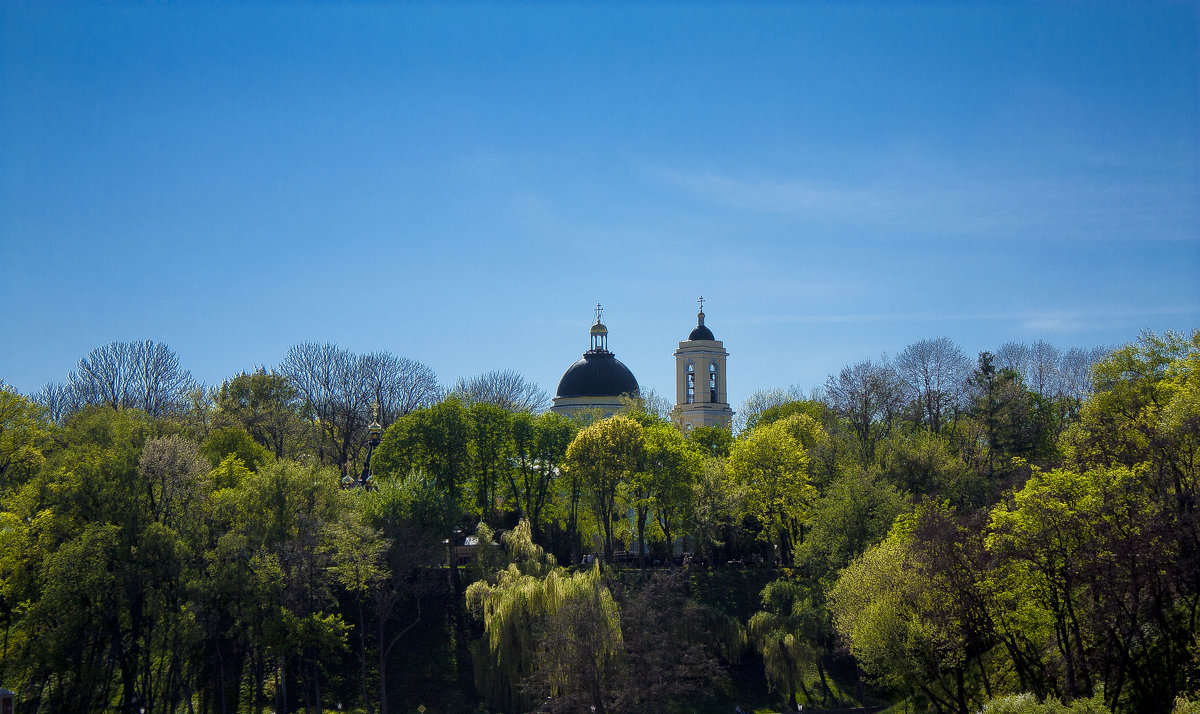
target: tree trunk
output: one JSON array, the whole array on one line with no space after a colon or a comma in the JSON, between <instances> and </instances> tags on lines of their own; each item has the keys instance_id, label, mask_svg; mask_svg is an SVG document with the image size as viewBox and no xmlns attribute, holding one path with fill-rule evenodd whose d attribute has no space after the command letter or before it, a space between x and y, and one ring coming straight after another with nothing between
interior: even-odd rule
<instances>
[{"instance_id":1,"label":"tree trunk","mask_svg":"<svg viewBox=\"0 0 1200 714\"><path fill-rule=\"evenodd\" d=\"M361 599L357 599L357 606L359 618L360 662L361 690L364 706L367 714L373 714L372 705L369 698L367 683L367 672L365 638L366 640L365 619Z\"/></svg>"}]
</instances>

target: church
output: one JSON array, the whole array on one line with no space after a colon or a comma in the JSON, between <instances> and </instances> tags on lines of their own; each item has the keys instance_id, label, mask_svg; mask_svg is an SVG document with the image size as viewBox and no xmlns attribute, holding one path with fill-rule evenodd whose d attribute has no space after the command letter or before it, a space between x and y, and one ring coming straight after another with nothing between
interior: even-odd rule
<instances>
[{"instance_id":1,"label":"church","mask_svg":"<svg viewBox=\"0 0 1200 714\"><path fill-rule=\"evenodd\" d=\"M673 418L686 430L698 427L718 427L731 430L733 413L728 403L726 384L726 362L728 354L722 343L705 324L704 299L700 298L700 310L697 316L697 324L675 350L676 391ZM602 309L598 303L594 323L589 331L590 346L581 358L568 367L559 382L551 411L566 415L595 410L606 418L621 409L621 397L638 394L638 383L631 370L608 349L608 329L602 320Z\"/></svg>"}]
</instances>

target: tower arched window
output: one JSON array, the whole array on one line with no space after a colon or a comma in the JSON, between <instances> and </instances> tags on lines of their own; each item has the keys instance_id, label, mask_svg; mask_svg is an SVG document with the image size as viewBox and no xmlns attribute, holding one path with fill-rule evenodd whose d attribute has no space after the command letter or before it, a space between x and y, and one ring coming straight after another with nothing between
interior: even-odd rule
<instances>
[{"instance_id":1,"label":"tower arched window","mask_svg":"<svg viewBox=\"0 0 1200 714\"><path fill-rule=\"evenodd\" d=\"M710 403L718 403L718 370L716 362L711 362L709 366L709 377Z\"/></svg>"},{"instance_id":2,"label":"tower arched window","mask_svg":"<svg viewBox=\"0 0 1200 714\"><path fill-rule=\"evenodd\" d=\"M690 404L695 402L695 367L692 362L688 362L686 366L686 403Z\"/></svg>"}]
</instances>

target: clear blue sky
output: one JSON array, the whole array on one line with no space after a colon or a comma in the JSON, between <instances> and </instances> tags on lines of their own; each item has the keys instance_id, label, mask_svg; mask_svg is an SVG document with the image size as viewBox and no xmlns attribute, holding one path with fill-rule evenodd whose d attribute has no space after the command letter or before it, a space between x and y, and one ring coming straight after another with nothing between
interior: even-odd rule
<instances>
[{"instance_id":1,"label":"clear blue sky","mask_svg":"<svg viewBox=\"0 0 1200 714\"><path fill-rule=\"evenodd\" d=\"M1200 14L1195 3L666 3L524 3L160 4L0 2L0 378L26 392L63 378L86 351L113 340L154 339L169 344L198 378L211 383L259 364L273 366L297 341L332 341L356 351L383 349L428 363L444 382L496 368L518 369L552 393L562 372L586 347L594 302L604 303L611 347L646 386L673 393L672 352L694 323L697 295L705 295L709 325L730 351L729 394L735 406L755 389L793 385L807 391L847 363L897 352L916 339L948 335L970 355L1010 340L1047 340L1061 347L1125 343L1142 331L1200 327Z\"/></svg>"}]
</instances>

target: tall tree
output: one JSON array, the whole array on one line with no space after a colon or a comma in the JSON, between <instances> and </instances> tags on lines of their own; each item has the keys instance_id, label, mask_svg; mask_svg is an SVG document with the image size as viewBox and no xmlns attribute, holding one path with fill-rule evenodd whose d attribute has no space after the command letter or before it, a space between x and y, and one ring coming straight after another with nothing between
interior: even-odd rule
<instances>
[{"instance_id":1,"label":"tall tree","mask_svg":"<svg viewBox=\"0 0 1200 714\"><path fill-rule=\"evenodd\" d=\"M129 342L116 341L96 348L80 359L74 372L69 375L65 389L50 384L40 392L49 404L65 414L76 411L86 405L103 405L113 408L138 408L157 418L184 409L187 403L187 396L197 384L190 373L180 365L178 357L167 345L149 340Z\"/></svg>"},{"instance_id":2,"label":"tall tree","mask_svg":"<svg viewBox=\"0 0 1200 714\"><path fill-rule=\"evenodd\" d=\"M923 424L935 433L940 431L946 421L956 415L960 409L966 381L970 371L969 362L959 347L946 337L920 340L908 346L895 359L896 369L907 384L910 396L916 403L919 415L918 422Z\"/></svg>"},{"instance_id":3,"label":"tall tree","mask_svg":"<svg viewBox=\"0 0 1200 714\"><path fill-rule=\"evenodd\" d=\"M277 459L299 455L302 428L302 403L295 388L285 376L260 368L251 373L242 373L222 383L216 395L217 421L216 426L226 426L228 422L240 424L258 443L272 452Z\"/></svg>"},{"instance_id":4,"label":"tall tree","mask_svg":"<svg viewBox=\"0 0 1200 714\"><path fill-rule=\"evenodd\" d=\"M890 365L868 360L843 368L836 378L832 375L826 380L825 397L833 408L851 426L868 459L873 458L875 445L880 438L888 438L895 420L902 412L905 404L905 387L898 374Z\"/></svg>"},{"instance_id":5,"label":"tall tree","mask_svg":"<svg viewBox=\"0 0 1200 714\"><path fill-rule=\"evenodd\" d=\"M674 544L680 528L689 519L692 509L693 486L699 476L703 461L700 455L690 448L680 432L672 424L658 423L644 427L644 465L651 504L656 521L663 534L668 558L673 552Z\"/></svg>"},{"instance_id":6,"label":"tall tree","mask_svg":"<svg viewBox=\"0 0 1200 714\"><path fill-rule=\"evenodd\" d=\"M515 467L508 470L510 491L519 506L523 518L529 519L534 542L540 541L546 511L554 494L554 487L569 446L575 434L575 425L570 419L552 412L546 412L536 417L524 411L512 416L512 433Z\"/></svg>"},{"instance_id":7,"label":"tall tree","mask_svg":"<svg viewBox=\"0 0 1200 714\"><path fill-rule=\"evenodd\" d=\"M805 415L794 415L786 419L756 428L746 437L735 443L728 460L729 473L745 488L747 513L759 523L761 540L777 545L777 554L785 565L792 566L794 549L802 537L803 518L817 493L809 481L808 467L809 459L805 446L794 434L815 423Z\"/></svg>"},{"instance_id":8,"label":"tall tree","mask_svg":"<svg viewBox=\"0 0 1200 714\"><path fill-rule=\"evenodd\" d=\"M618 496L637 470L643 448L642 426L633 420L619 415L602 421L580 431L567 450L565 467L578 475L590 498L591 505L602 532L606 561L613 562L613 523L618 511Z\"/></svg>"},{"instance_id":9,"label":"tall tree","mask_svg":"<svg viewBox=\"0 0 1200 714\"><path fill-rule=\"evenodd\" d=\"M486 402L479 402L470 406L468 410L472 430L471 439L473 450L473 479L475 491L475 512L478 517L496 524L500 499L500 487L508 481L512 468L511 460L513 451L513 416L511 412Z\"/></svg>"}]
</instances>

